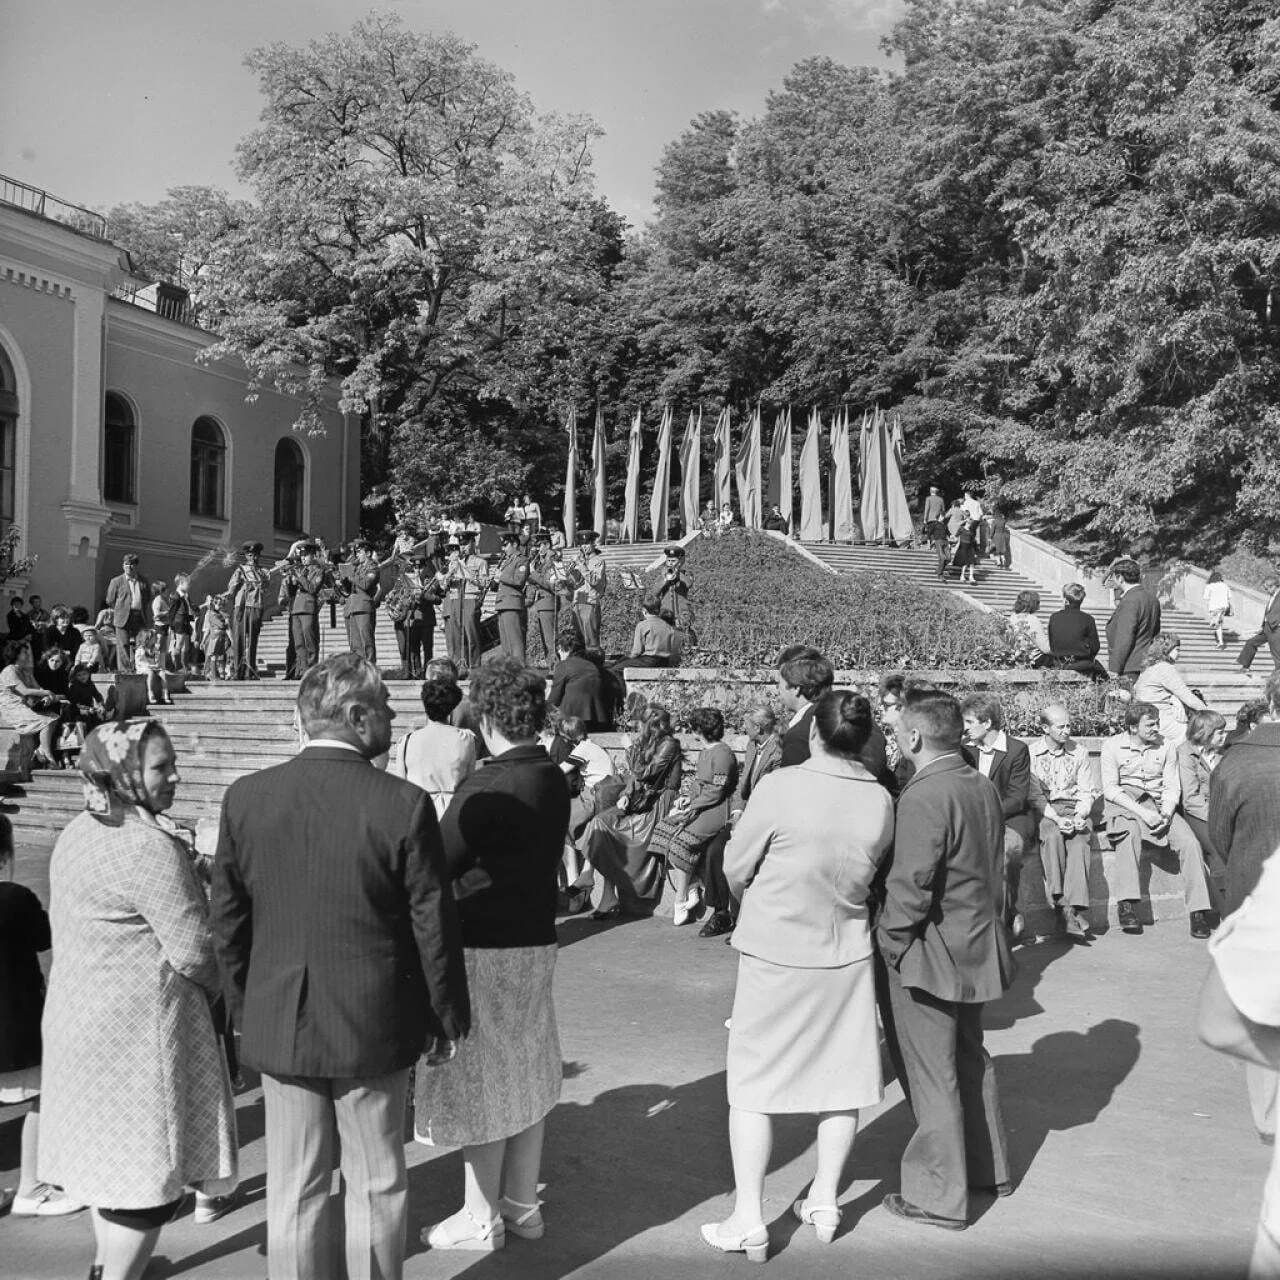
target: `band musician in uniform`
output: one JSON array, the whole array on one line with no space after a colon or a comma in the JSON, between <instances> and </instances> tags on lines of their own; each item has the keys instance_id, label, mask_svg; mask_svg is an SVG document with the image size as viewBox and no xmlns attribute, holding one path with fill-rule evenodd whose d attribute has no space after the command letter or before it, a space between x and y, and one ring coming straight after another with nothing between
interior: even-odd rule
<instances>
[{"instance_id":1,"label":"band musician in uniform","mask_svg":"<svg viewBox=\"0 0 1280 1280\"><path fill-rule=\"evenodd\" d=\"M552 545L550 531L540 530L534 537L534 552L530 562L525 594L533 628L541 643L547 668L554 666L556 653L555 644L560 608L557 578L563 578L563 565Z\"/></svg>"},{"instance_id":2,"label":"band musician in uniform","mask_svg":"<svg viewBox=\"0 0 1280 1280\"><path fill-rule=\"evenodd\" d=\"M319 659L319 628L318 619L319 595L329 579L329 572L317 561L318 549L314 542L306 542L297 547L297 560L287 564L284 570L278 597L280 607L288 611L293 658L289 673L291 679L300 679Z\"/></svg>"},{"instance_id":3,"label":"band musician in uniform","mask_svg":"<svg viewBox=\"0 0 1280 1280\"><path fill-rule=\"evenodd\" d=\"M523 666L526 658L527 606L525 590L531 568L519 532L507 531L502 536L503 558L499 566L496 581L496 609L498 620L500 643L504 654L515 659Z\"/></svg>"},{"instance_id":4,"label":"band musician in uniform","mask_svg":"<svg viewBox=\"0 0 1280 1280\"><path fill-rule=\"evenodd\" d=\"M368 542L361 538L353 543L354 558L349 579L345 584L344 616L350 650L376 666L375 618L377 606L381 596L379 566Z\"/></svg>"},{"instance_id":5,"label":"band musician in uniform","mask_svg":"<svg viewBox=\"0 0 1280 1280\"><path fill-rule=\"evenodd\" d=\"M487 561L476 552L476 533L465 529L460 536L459 556L448 569L449 597L455 608L455 623L458 641L458 656L454 659L464 670L479 666L481 655L481 643L479 631L479 620L484 598L489 585L489 567Z\"/></svg>"},{"instance_id":6,"label":"band musician in uniform","mask_svg":"<svg viewBox=\"0 0 1280 1280\"><path fill-rule=\"evenodd\" d=\"M673 626L679 631L687 635L692 626L692 612L689 602L689 585L684 573L685 550L682 546L672 545L665 549L664 575L657 589L659 612L669 617Z\"/></svg>"},{"instance_id":7,"label":"band musician in uniform","mask_svg":"<svg viewBox=\"0 0 1280 1280\"><path fill-rule=\"evenodd\" d=\"M572 569L575 582L574 610L583 638L585 648L589 651L600 649L601 615L601 603L607 586L606 562L598 547L599 534L592 529L578 535L583 545L578 551L578 560Z\"/></svg>"},{"instance_id":8,"label":"band musician in uniform","mask_svg":"<svg viewBox=\"0 0 1280 1280\"><path fill-rule=\"evenodd\" d=\"M241 547L242 563L237 566L228 583L226 594L233 600L232 643L232 677L237 680L258 680L257 652L265 604L267 583L270 575L259 566L263 544L259 542L246 542Z\"/></svg>"}]
</instances>

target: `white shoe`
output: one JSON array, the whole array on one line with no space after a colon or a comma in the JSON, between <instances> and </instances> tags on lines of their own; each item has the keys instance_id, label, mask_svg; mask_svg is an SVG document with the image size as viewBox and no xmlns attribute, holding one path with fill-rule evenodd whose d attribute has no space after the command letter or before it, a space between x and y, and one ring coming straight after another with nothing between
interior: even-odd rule
<instances>
[{"instance_id":1,"label":"white shoe","mask_svg":"<svg viewBox=\"0 0 1280 1280\"><path fill-rule=\"evenodd\" d=\"M688 922L691 914L687 901L676 903L673 909L672 920L673 925L677 927L684 925Z\"/></svg>"},{"instance_id":2,"label":"white shoe","mask_svg":"<svg viewBox=\"0 0 1280 1280\"><path fill-rule=\"evenodd\" d=\"M62 1216L82 1211L88 1206L73 1199L60 1189L46 1183L37 1183L29 1196L17 1196L13 1199L10 1211L14 1216Z\"/></svg>"},{"instance_id":3,"label":"white shoe","mask_svg":"<svg viewBox=\"0 0 1280 1280\"><path fill-rule=\"evenodd\" d=\"M458 1213L421 1233L421 1238L431 1249L488 1252L502 1250L505 1245L505 1222L500 1214L487 1223L479 1221L465 1208Z\"/></svg>"},{"instance_id":4,"label":"white shoe","mask_svg":"<svg viewBox=\"0 0 1280 1280\"><path fill-rule=\"evenodd\" d=\"M238 1200L235 1192L220 1196L208 1196L196 1191L193 1219L196 1224L205 1225L210 1224L222 1218L237 1206Z\"/></svg>"}]
</instances>

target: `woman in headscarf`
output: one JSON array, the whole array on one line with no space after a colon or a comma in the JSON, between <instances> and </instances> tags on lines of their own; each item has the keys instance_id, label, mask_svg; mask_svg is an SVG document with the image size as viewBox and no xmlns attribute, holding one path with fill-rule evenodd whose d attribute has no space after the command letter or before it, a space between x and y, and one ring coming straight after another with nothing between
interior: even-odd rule
<instances>
[{"instance_id":1,"label":"woman in headscarf","mask_svg":"<svg viewBox=\"0 0 1280 1280\"><path fill-rule=\"evenodd\" d=\"M86 809L65 828L53 851L50 866L50 908L54 953L44 1017L43 1111L38 1160L39 1175L92 1207L97 1249L89 1280L137 1280L154 1250L161 1228L178 1210L188 1185L213 1196L235 1187L236 1138L231 1088L209 1009L219 987L206 903L186 848L163 813L172 806L178 777L174 749L162 725L151 719L101 725L88 736L78 764L85 781Z\"/></svg>"}]
</instances>

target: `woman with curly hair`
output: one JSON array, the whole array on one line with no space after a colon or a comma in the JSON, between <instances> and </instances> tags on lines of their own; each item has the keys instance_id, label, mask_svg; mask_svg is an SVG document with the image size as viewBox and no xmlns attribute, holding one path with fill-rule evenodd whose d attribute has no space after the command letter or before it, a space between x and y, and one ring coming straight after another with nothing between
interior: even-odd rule
<instances>
[{"instance_id":1,"label":"woman with curly hair","mask_svg":"<svg viewBox=\"0 0 1280 1280\"><path fill-rule=\"evenodd\" d=\"M463 1147L465 1200L461 1210L423 1233L424 1242L435 1249L492 1251L503 1247L507 1230L526 1239L540 1239L544 1229L537 1194L545 1118L558 1101L563 1070L551 992L557 947L555 926L557 875L567 833L570 801L565 777L537 741L547 715L543 680L506 656L483 665L472 678L470 696L493 759L460 783L440 823L446 862L454 885L473 1012L472 1032L449 1061L436 1065L429 1055L417 1072L415 1137L424 1144Z\"/></svg>"},{"instance_id":2,"label":"woman with curly hair","mask_svg":"<svg viewBox=\"0 0 1280 1280\"><path fill-rule=\"evenodd\" d=\"M625 786L615 805L598 814L585 829L581 843L589 862L600 873L605 886L593 918L600 919L622 915L651 916L662 894L663 876L661 861L650 854L649 845L657 824L670 811L679 793L682 769L682 749L673 732L669 713L662 707L651 703L644 711L637 736L627 752L624 764Z\"/></svg>"},{"instance_id":3,"label":"woman with curly hair","mask_svg":"<svg viewBox=\"0 0 1280 1280\"><path fill-rule=\"evenodd\" d=\"M1175 746L1186 738L1187 712L1207 710L1207 704L1188 686L1176 667L1180 645L1179 637L1174 632L1162 632L1153 639L1142 659L1142 668L1134 684L1133 695L1135 700L1147 702L1156 707L1159 717L1159 731L1165 741Z\"/></svg>"},{"instance_id":4,"label":"woman with curly hair","mask_svg":"<svg viewBox=\"0 0 1280 1280\"><path fill-rule=\"evenodd\" d=\"M1012 612L1006 617L1011 630L1026 647L1038 650L1038 655L1030 665L1041 667L1049 664L1051 647L1048 633L1044 623L1037 616L1041 602L1039 594L1032 590L1023 590L1017 594Z\"/></svg>"},{"instance_id":5,"label":"woman with curly hair","mask_svg":"<svg viewBox=\"0 0 1280 1280\"><path fill-rule=\"evenodd\" d=\"M713 708L698 708L689 715L688 725L704 744L696 764L693 789L689 795L678 800L667 816L657 824L649 846L651 854L665 859L675 872L673 925L684 925L701 906L702 886L690 881L701 869L705 854L711 842L725 830L729 820L729 805L737 784L738 768L736 756L722 740L725 727L723 713Z\"/></svg>"}]
</instances>

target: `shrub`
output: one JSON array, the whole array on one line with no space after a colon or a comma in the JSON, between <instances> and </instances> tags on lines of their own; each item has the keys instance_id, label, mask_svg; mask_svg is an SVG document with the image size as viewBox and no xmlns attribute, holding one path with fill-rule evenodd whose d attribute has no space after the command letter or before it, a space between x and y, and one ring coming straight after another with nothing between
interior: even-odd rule
<instances>
[{"instance_id":1,"label":"shrub","mask_svg":"<svg viewBox=\"0 0 1280 1280\"><path fill-rule=\"evenodd\" d=\"M1029 665L1031 655L1001 617L974 609L944 592L889 574L829 574L778 540L747 531L712 539L698 539L689 545L686 563L696 642L686 653L685 666L771 667L780 649L791 643L809 643L823 652L838 669L986 669ZM618 573L610 574L602 638L606 653L628 653L644 590L624 586ZM646 576L650 587L662 580L660 570Z\"/></svg>"},{"instance_id":2,"label":"shrub","mask_svg":"<svg viewBox=\"0 0 1280 1280\"><path fill-rule=\"evenodd\" d=\"M1274 575L1276 571L1274 558L1261 556L1244 549L1237 549L1221 560L1216 566L1225 580L1262 591L1264 579Z\"/></svg>"}]
</instances>

